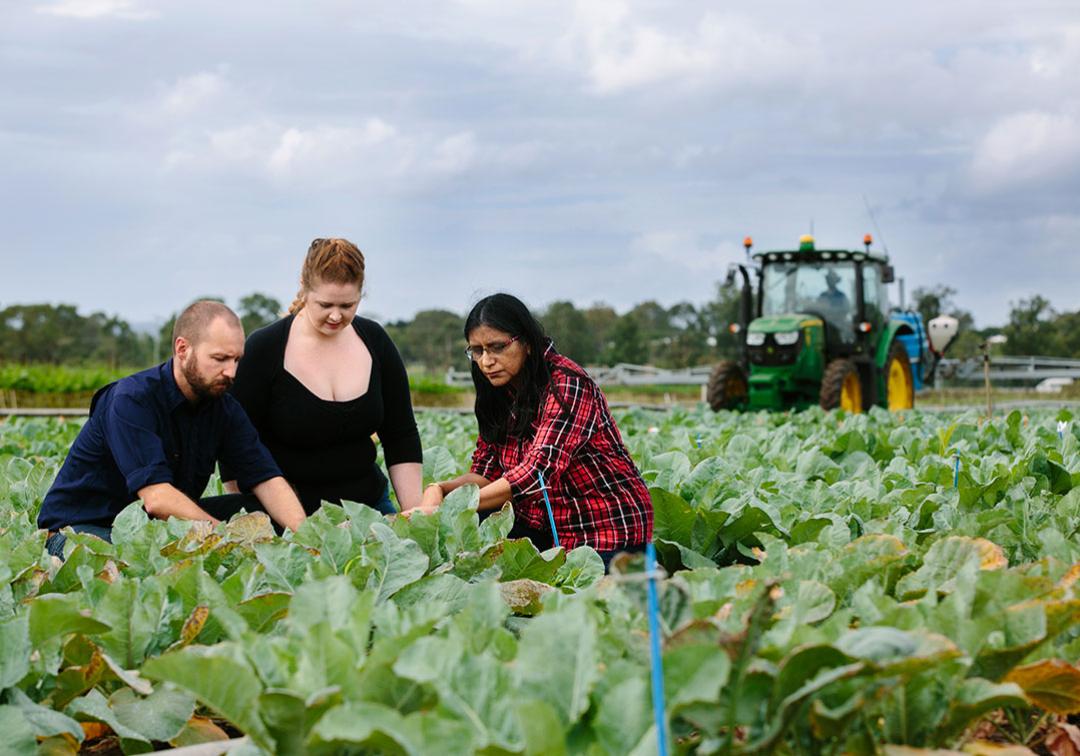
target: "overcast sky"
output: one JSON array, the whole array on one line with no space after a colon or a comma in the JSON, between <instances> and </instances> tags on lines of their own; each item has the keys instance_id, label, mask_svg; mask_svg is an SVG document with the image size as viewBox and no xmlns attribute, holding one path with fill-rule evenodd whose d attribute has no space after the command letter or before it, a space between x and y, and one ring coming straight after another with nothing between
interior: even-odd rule
<instances>
[{"instance_id":1,"label":"overcast sky","mask_svg":"<svg viewBox=\"0 0 1080 756\"><path fill-rule=\"evenodd\" d=\"M254 290L291 300L304 253L314 236L346 236L366 252L369 276L362 311L392 320L435 306L464 312L479 295L509 289L538 307L557 299L608 303L622 311L643 300L704 302L749 233L760 248L788 248L813 225L820 246L855 247L872 227L867 201L906 288L946 283L982 326L1003 322L1010 303L1040 292L1059 310L1080 310L1080 2L913 0L906 2L634 2L630 0L399 0L393 3L164 0L0 0L0 307L17 302L68 302L141 322L163 318L200 294L221 295L231 302Z\"/></svg>"}]
</instances>

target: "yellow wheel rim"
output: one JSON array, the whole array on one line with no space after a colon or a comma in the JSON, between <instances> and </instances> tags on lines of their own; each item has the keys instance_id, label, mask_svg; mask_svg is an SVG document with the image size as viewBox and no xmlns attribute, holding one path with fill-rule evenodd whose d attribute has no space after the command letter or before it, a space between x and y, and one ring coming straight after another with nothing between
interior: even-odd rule
<instances>
[{"instance_id":1,"label":"yellow wheel rim","mask_svg":"<svg viewBox=\"0 0 1080 756\"><path fill-rule=\"evenodd\" d=\"M840 407L844 411L852 413L858 413L862 411L862 403L861 388L857 372L853 371L847 374L844 379L841 390Z\"/></svg>"},{"instance_id":2,"label":"yellow wheel rim","mask_svg":"<svg viewBox=\"0 0 1080 756\"><path fill-rule=\"evenodd\" d=\"M913 387L911 375L900 360L893 359L890 364L887 379L887 391L888 407L890 411L896 411L913 408Z\"/></svg>"}]
</instances>

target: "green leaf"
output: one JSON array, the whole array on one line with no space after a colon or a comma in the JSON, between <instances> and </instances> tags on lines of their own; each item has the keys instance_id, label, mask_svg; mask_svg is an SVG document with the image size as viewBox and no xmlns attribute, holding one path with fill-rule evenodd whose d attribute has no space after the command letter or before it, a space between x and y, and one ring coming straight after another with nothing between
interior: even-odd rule
<instances>
[{"instance_id":1,"label":"green leaf","mask_svg":"<svg viewBox=\"0 0 1080 756\"><path fill-rule=\"evenodd\" d=\"M34 598L30 605L29 622L30 639L35 646L39 646L52 638L73 633L95 634L110 631L110 626L90 616L90 610L83 608L79 594L48 594Z\"/></svg>"},{"instance_id":2,"label":"green leaf","mask_svg":"<svg viewBox=\"0 0 1080 756\"><path fill-rule=\"evenodd\" d=\"M273 747L270 736L258 714L258 698L264 687L251 666L238 655L234 655L226 643L212 648L192 646L148 660L142 668L142 673L149 678L170 682L194 695L198 700L234 724L266 750L272 751Z\"/></svg>"},{"instance_id":3,"label":"green leaf","mask_svg":"<svg viewBox=\"0 0 1080 756\"><path fill-rule=\"evenodd\" d=\"M533 619L522 634L519 647L518 664L520 686L524 695L547 702L555 708L564 723L573 725L588 708L591 690L599 675L595 624L583 602L572 602L553 611L544 613Z\"/></svg>"},{"instance_id":4,"label":"green leaf","mask_svg":"<svg viewBox=\"0 0 1080 756\"><path fill-rule=\"evenodd\" d=\"M661 488L651 486L649 490L654 512L654 537L679 544L690 546L696 514L691 504L681 497Z\"/></svg>"},{"instance_id":5,"label":"green leaf","mask_svg":"<svg viewBox=\"0 0 1080 756\"><path fill-rule=\"evenodd\" d=\"M179 618L181 610L179 605L170 606L166 592L155 578L121 578L111 584L94 611L95 619L110 627L109 631L98 636L98 641L104 651L114 658L126 669L137 668L145 658L161 627L167 628L170 608Z\"/></svg>"},{"instance_id":6,"label":"green leaf","mask_svg":"<svg viewBox=\"0 0 1080 756\"><path fill-rule=\"evenodd\" d=\"M337 754L353 749L361 749L366 752L396 754L423 754L423 746L413 743L413 731L398 712L386 706L367 702L348 702L326 712L313 727L307 739L307 747L312 754Z\"/></svg>"},{"instance_id":7,"label":"green leaf","mask_svg":"<svg viewBox=\"0 0 1080 756\"><path fill-rule=\"evenodd\" d=\"M595 551L588 547L579 547L567 553L565 562L558 570L553 580L553 585L565 589L582 590L594 584L604 576L604 566L603 561Z\"/></svg>"},{"instance_id":8,"label":"green leaf","mask_svg":"<svg viewBox=\"0 0 1080 756\"><path fill-rule=\"evenodd\" d=\"M80 721L94 721L108 725L121 740L121 745L125 753L145 753L153 750L149 739L137 730L129 727L120 721L110 706L108 700L97 690L91 690L86 695L71 702L67 708L67 713Z\"/></svg>"},{"instance_id":9,"label":"green leaf","mask_svg":"<svg viewBox=\"0 0 1080 756\"><path fill-rule=\"evenodd\" d=\"M110 697L109 703L117 721L124 726L139 733L147 739L155 741L169 741L178 736L194 713L195 702L191 695L164 687L159 687L155 692L145 698L138 696L128 688L122 688Z\"/></svg>"},{"instance_id":10,"label":"green leaf","mask_svg":"<svg viewBox=\"0 0 1080 756\"><path fill-rule=\"evenodd\" d=\"M512 529L514 522L514 515L512 506L508 502L499 511L489 515L480 523L480 533L482 541L486 544L493 545L506 538Z\"/></svg>"},{"instance_id":11,"label":"green leaf","mask_svg":"<svg viewBox=\"0 0 1080 756\"><path fill-rule=\"evenodd\" d=\"M13 706L0 705L0 730L3 734L3 741L0 747L0 754L33 754L37 752L37 742L34 731L21 710Z\"/></svg>"},{"instance_id":12,"label":"green leaf","mask_svg":"<svg viewBox=\"0 0 1080 756\"><path fill-rule=\"evenodd\" d=\"M367 584L368 589L376 592L378 601L384 601L404 587L419 580L427 573L430 559L414 541L400 539L390 527L382 523L376 523L371 526L376 542L367 544L364 549L374 568Z\"/></svg>"},{"instance_id":13,"label":"green leaf","mask_svg":"<svg viewBox=\"0 0 1080 756\"><path fill-rule=\"evenodd\" d=\"M720 693L727 682L730 671L730 660L722 648L715 644L687 644L663 652L663 663L665 695L669 712L676 713L682 708L696 704L711 704L720 702Z\"/></svg>"},{"instance_id":14,"label":"green leaf","mask_svg":"<svg viewBox=\"0 0 1080 756\"><path fill-rule=\"evenodd\" d=\"M556 710L547 702L535 700L527 700L519 703L515 709L517 720L525 739L525 756L565 756L567 752L565 729Z\"/></svg>"},{"instance_id":15,"label":"green leaf","mask_svg":"<svg viewBox=\"0 0 1080 756\"><path fill-rule=\"evenodd\" d=\"M112 543L117 546L137 543L151 521L141 503L137 501L128 505L118 514L114 520L111 533Z\"/></svg>"},{"instance_id":16,"label":"green leaf","mask_svg":"<svg viewBox=\"0 0 1080 756\"><path fill-rule=\"evenodd\" d=\"M277 541L257 544L255 548L256 557L264 571L264 577L269 589L292 592L303 583L308 567L315 559L308 550L298 544Z\"/></svg>"},{"instance_id":17,"label":"green leaf","mask_svg":"<svg viewBox=\"0 0 1080 756\"><path fill-rule=\"evenodd\" d=\"M30 656L33 649L30 637L28 612L5 620L0 620L0 690L16 685L30 670Z\"/></svg>"},{"instance_id":18,"label":"green leaf","mask_svg":"<svg viewBox=\"0 0 1080 756\"><path fill-rule=\"evenodd\" d=\"M942 740L956 736L989 712L998 709L1008 707L1023 707L1027 705L1023 690L1020 686L1014 683L1006 683L996 684L981 678L967 678L961 682L960 686L952 693L948 713L945 720L939 729L939 736Z\"/></svg>"},{"instance_id":19,"label":"green leaf","mask_svg":"<svg viewBox=\"0 0 1080 756\"><path fill-rule=\"evenodd\" d=\"M42 738L60 735L68 735L77 742L82 742L84 735L83 731L78 722L60 712L34 702L24 693L17 688L10 688L3 696L11 707L19 710L37 737ZM0 729L6 739L8 733Z\"/></svg>"},{"instance_id":20,"label":"green leaf","mask_svg":"<svg viewBox=\"0 0 1080 756\"><path fill-rule=\"evenodd\" d=\"M599 741L607 753L616 754L630 753L634 747L645 735L653 721L653 713L649 686L643 677L636 676L625 680L613 687L604 697L599 706L593 727Z\"/></svg>"},{"instance_id":21,"label":"green leaf","mask_svg":"<svg viewBox=\"0 0 1080 756\"><path fill-rule=\"evenodd\" d=\"M554 550L541 554L530 540L522 538L505 541L502 545L503 549L496 562L504 581L527 579L550 584L566 560L566 553L561 550Z\"/></svg>"}]
</instances>

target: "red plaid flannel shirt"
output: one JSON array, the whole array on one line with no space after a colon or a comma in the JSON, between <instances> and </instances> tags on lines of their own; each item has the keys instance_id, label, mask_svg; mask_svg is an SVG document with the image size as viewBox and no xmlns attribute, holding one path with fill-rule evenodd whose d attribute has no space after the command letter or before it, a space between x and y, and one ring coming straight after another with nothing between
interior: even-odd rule
<instances>
[{"instance_id":1,"label":"red plaid flannel shirt","mask_svg":"<svg viewBox=\"0 0 1080 756\"><path fill-rule=\"evenodd\" d=\"M528 438L509 437L500 444L489 443L478 437L470 471L492 482L503 477L509 482L515 515L533 528L547 532L550 528L537 473L543 472L560 542L567 550L584 544L603 552L646 543L652 538L653 511L649 492L622 441L603 394L582 368L556 352L550 343L544 355L551 370L551 380Z\"/></svg>"}]
</instances>

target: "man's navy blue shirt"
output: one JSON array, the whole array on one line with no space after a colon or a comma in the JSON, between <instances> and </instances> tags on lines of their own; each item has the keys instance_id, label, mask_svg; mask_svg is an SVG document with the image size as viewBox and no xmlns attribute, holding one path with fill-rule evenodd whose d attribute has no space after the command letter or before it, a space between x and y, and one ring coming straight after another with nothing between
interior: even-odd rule
<instances>
[{"instance_id":1,"label":"man's navy blue shirt","mask_svg":"<svg viewBox=\"0 0 1080 756\"><path fill-rule=\"evenodd\" d=\"M192 404L182 395L173 375L173 360L127 377L100 390L92 401L89 419L79 433L41 507L37 526L52 531L82 522L110 527L117 514L127 505L138 498L138 491L151 484L170 483L197 503L219 459L234 471L239 485L245 490L282 474L238 402L229 394Z\"/></svg>"}]
</instances>

